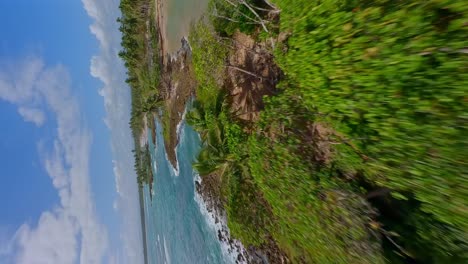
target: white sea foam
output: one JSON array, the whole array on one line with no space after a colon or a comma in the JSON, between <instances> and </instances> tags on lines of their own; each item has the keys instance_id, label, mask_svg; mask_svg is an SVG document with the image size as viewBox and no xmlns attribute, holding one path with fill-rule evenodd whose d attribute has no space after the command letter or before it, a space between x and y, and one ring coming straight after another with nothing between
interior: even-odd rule
<instances>
[{"instance_id":1,"label":"white sea foam","mask_svg":"<svg viewBox=\"0 0 468 264\"><path fill-rule=\"evenodd\" d=\"M170 165L173 172L173 175L177 177L180 175L179 160L177 153L179 146L183 144L185 133L184 129L186 113L187 113L187 108L186 108L183 113L180 121L179 122L176 127L176 136L179 142L175 148L176 164L175 168L170 161ZM166 151L166 160L169 160L168 156Z\"/></svg>"},{"instance_id":2,"label":"white sea foam","mask_svg":"<svg viewBox=\"0 0 468 264\"><path fill-rule=\"evenodd\" d=\"M147 120L146 115L143 119L144 124L143 127L141 135L139 140L140 146L141 148L145 147L148 143L148 131Z\"/></svg>"},{"instance_id":3,"label":"white sea foam","mask_svg":"<svg viewBox=\"0 0 468 264\"><path fill-rule=\"evenodd\" d=\"M153 157L151 157L153 160L153 166L154 174L158 173L157 172L157 164L156 160L153 159Z\"/></svg>"},{"instance_id":4,"label":"white sea foam","mask_svg":"<svg viewBox=\"0 0 468 264\"><path fill-rule=\"evenodd\" d=\"M166 161L169 165L169 166L172 170L172 176L178 177L180 173L179 168L179 161L177 157L177 152L176 155L176 166L174 167L170 161L168 156L166 151L165 153L165 157Z\"/></svg>"},{"instance_id":5,"label":"white sea foam","mask_svg":"<svg viewBox=\"0 0 468 264\"><path fill-rule=\"evenodd\" d=\"M209 226L217 235L220 231L223 235L227 233L224 240L220 241L222 253L226 260L232 263L247 263L246 259L247 259L246 249L240 241L233 239L231 244L229 243L230 237L230 232L227 223L226 216L224 212L220 213L213 210L213 212L209 212L206 204L202 196L195 190L195 194L194 198L199 207L202 214L205 218ZM194 176L194 181L201 184L202 180L197 172ZM239 262L236 262L239 254L242 255L244 260ZM216 217L219 220L216 223Z\"/></svg>"},{"instance_id":6,"label":"white sea foam","mask_svg":"<svg viewBox=\"0 0 468 264\"><path fill-rule=\"evenodd\" d=\"M163 240L164 252L165 259L164 263L169 264L171 263L171 261L168 249L167 248L166 243L165 236L163 236Z\"/></svg>"},{"instance_id":7,"label":"white sea foam","mask_svg":"<svg viewBox=\"0 0 468 264\"><path fill-rule=\"evenodd\" d=\"M182 138L179 136L181 132L181 128L183 128L184 123L185 125L185 120L187 112L187 107L186 107L182 115L181 119L177 125L176 129L177 133L177 137L180 139Z\"/></svg>"},{"instance_id":8,"label":"white sea foam","mask_svg":"<svg viewBox=\"0 0 468 264\"><path fill-rule=\"evenodd\" d=\"M162 247L159 234L157 234L157 240L155 244L156 244L156 247L159 253L159 255L163 256L161 255L163 255L162 248Z\"/></svg>"}]
</instances>

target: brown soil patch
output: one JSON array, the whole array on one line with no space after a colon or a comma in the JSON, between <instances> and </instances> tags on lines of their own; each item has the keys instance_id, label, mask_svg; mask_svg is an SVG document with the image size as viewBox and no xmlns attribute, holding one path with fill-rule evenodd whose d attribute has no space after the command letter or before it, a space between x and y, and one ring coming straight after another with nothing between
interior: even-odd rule
<instances>
[{"instance_id":1,"label":"brown soil patch","mask_svg":"<svg viewBox=\"0 0 468 264\"><path fill-rule=\"evenodd\" d=\"M307 123L305 132L303 135L303 140L305 143L302 148L305 152L311 154L308 155L313 163L324 164L329 164L332 159L332 144L334 143L332 140L333 132L331 129L320 123Z\"/></svg>"},{"instance_id":2,"label":"brown soil patch","mask_svg":"<svg viewBox=\"0 0 468 264\"><path fill-rule=\"evenodd\" d=\"M250 121L257 121L259 116L259 111L263 109L263 96L274 94L276 90L275 86L279 79L281 74L280 70L273 61L273 55L269 52L265 43L257 43L249 36L240 32L236 32L232 39L233 48L228 60L226 86L227 90L229 91L232 109L239 119Z\"/></svg>"},{"instance_id":3,"label":"brown soil patch","mask_svg":"<svg viewBox=\"0 0 468 264\"><path fill-rule=\"evenodd\" d=\"M161 61L161 65L164 65L166 62L166 50L167 44L166 37L166 22L167 24L166 17L167 11L164 4L163 5L163 0L155 0L156 12L155 18L156 20L156 24L158 35L158 42L160 47L159 52L159 57Z\"/></svg>"}]
</instances>

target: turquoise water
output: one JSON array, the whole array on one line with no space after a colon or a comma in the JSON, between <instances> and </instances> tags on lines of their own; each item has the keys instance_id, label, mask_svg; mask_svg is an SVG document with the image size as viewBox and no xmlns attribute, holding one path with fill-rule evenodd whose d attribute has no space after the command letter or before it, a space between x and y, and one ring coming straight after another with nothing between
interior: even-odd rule
<instances>
[{"instance_id":1,"label":"turquoise water","mask_svg":"<svg viewBox=\"0 0 468 264\"><path fill-rule=\"evenodd\" d=\"M195 198L194 178L196 174L193 170L191 165L200 148L200 140L198 135L191 127L182 124L180 128L180 141L176 151L179 162L179 173L174 169L167 159L162 132L159 124L157 124L156 135L156 143L149 142L155 175L153 200L151 202L148 185L144 190L146 226L149 263L173 263L177 264L194 263L192 264L226 263L230 262L223 252L215 230L209 225L207 216L201 213L200 207Z\"/></svg>"}]
</instances>

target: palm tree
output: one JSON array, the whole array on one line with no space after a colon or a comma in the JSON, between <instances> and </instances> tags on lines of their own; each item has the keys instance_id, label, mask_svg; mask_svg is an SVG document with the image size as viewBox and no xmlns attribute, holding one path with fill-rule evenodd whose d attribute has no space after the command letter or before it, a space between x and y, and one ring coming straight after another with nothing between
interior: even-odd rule
<instances>
[{"instance_id":1,"label":"palm tree","mask_svg":"<svg viewBox=\"0 0 468 264\"><path fill-rule=\"evenodd\" d=\"M235 160L233 156L229 154L224 133L224 127L219 117L226 107L224 92L219 92L214 102L210 102L210 105L203 104L199 101L194 101L192 110L189 112L187 122L199 132L202 140L203 148L198 155L197 160L194 164L194 168L202 175L207 175L216 171L221 178L230 168L232 164Z\"/></svg>"}]
</instances>

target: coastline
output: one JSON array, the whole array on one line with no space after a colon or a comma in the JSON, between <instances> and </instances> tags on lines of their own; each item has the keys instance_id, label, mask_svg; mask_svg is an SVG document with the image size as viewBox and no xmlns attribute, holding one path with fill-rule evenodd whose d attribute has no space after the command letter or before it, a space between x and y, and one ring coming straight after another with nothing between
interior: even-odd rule
<instances>
[{"instance_id":1,"label":"coastline","mask_svg":"<svg viewBox=\"0 0 468 264\"><path fill-rule=\"evenodd\" d=\"M194 174L195 190L195 200L198 205L201 212L205 217L209 225L217 235L219 241L221 245L222 251L225 257L229 259L234 263L239 264L248 263L252 263L252 260L243 244L238 240L231 238L229 229L227 225L227 220L225 212L222 210L217 210L217 208L213 206L214 202L201 191L202 179L198 173Z\"/></svg>"},{"instance_id":2,"label":"coastline","mask_svg":"<svg viewBox=\"0 0 468 264\"><path fill-rule=\"evenodd\" d=\"M172 167L174 176L179 176L179 162L177 158L176 150L180 139L179 134L184 123L188 104L195 94L197 82L192 62L192 49L186 36L180 40L181 45L178 50L172 53L168 53L167 18L168 7L160 0L155 0L156 7L156 31L158 35L160 71L160 81L157 87L162 97L164 111L160 111L156 114L163 128L166 154L166 158ZM195 200L209 225L215 232L223 250L223 254L234 263L283 263L287 263L287 258L277 245L274 239L270 238L260 247L251 246L247 248L238 240L232 239L227 222L227 215L219 196L212 193L214 187L208 178L205 182L197 173L194 177L195 191ZM259 55L266 47L253 41L249 36L242 34L237 34L235 40L238 51L233 53L229 58L231 64L238 68L242 67L254 72L262 72L263 78L277 79L278 71L274 69L270 69L271 59L266 60L260 55L251 56L250 49L256 49ZM243 73L235 69L230 68L226 73L226 77L231 80L227 82L233 86L228 88L233 95L235 102L240 102L241 93L234 91L237 86L244 90L249 90L248 85L254 85L260 93L246 106L240 103L235 104L238 112L250 111L252 113L239 118L246 120L257 119L259 110L262 108L261 97L275 88L263 81L255 80L241 86L237 84L246 82ZM250 68L245 66L255 61L259 66Z\"/></svg>"},{"instance_id":3,"label":"coastline","mask_svg":"<svg viewBox=\"0 0 468 264\"><path fill-rule=\"evenodd\" d=\"M159 89L165 93L164 102L164 109L165 113L160 117L164 126L166 143L166 150L170 161L175 170L177 167L177 159L175 149L179 141L177 134L180 123L182 122L187 103L194 94L196 84L191 63L191 49L186 38L181 39L182 46L174 55L168 55L168 60L161 72L161 81Z\"/></svg>"},{"instance_id":4,"label":"coastline","mask_svg":"<svg viewBox=\"0 0 468 264\"><path fill-rule=\"evenodd\" d=\"M143 187L139 186L138 189L139 194L140 210L140 214L142 230L143 249L144 259L144 263L146 264L150 263L148 261L148 248L146 231L146 227L145 208L145 204L143 195Z\"/></svg>"},{"instance_id":5,"label":"coastline","mask_svg":"<svg viewBox=\"0 0 468 264\"><path fill-rule=\"evenodd\" d=\"M418 50L426 40L444 46L458 45L460 40L446 33L461 32L461 10L404 3L370 3L363 6L335 6L301 0L293 4L287 1L248 1L216 6L215 14L192 28L190 46L184 37L180 52L169 52L172 17L170 3L155 0L157 15L148 20L148 13L141 15L151 0L141 0L139 10L128 0L128 13L137 12L138 24L127 20L127 36L122 57L126 60L132 92L132 130L137 146L143 115L153 112L161 123L165 145L166 154L156 160L165 160L173 168L158 176L172 176L171 180L187 179L189 176L173 177L189 166L182 154L179 165L176 148L186 144L178 140L188 98L198 96L189 120L204 141L195 166L204 178L194 174L196 201L206 219L218 233L218 238L229 254L233 252L230 234L248 246L242 250L249 263L384 263L387 258L420 262L431 259L442 259L449 263L462 258L461 249L466 248L461 231L466 225L464 208L457 206L448 208L437 202L449 200L456 205L463 204L463 190L458 188L463 164L458 162L464 127L452 127L466 111L458 105L464 99L453 94L441 94L437 88L462 94L460 65L463 52L441 48ZM135 156L138 181L148 184L143 151L137 148ZM426 13L441 20L430 23L405 23L406 13L411 11L426 22ZM141 39L149 20L156 32L146 35L151 48ZM173 206L168 211L186 216L186 211ZM170 194L181 196L191 192L178 189ZM435 175L451 175L441 182ZM168 182L158 182L154 187L166 187ZM446 245L435 244L442 238L447 239ZM173 223L171 217L157 223ZM434 75L435 64L442 74ZM420 142L432 143L430 149ZM450 30L439 24L451 24ZM187 239L188 233L182 232L180 236ZM150 201L167 203L168 199ZM144 67L146 61L155 67ZM155 59L145 60L151 53ZM190 247L179 252L190 252ZM325 16L336 15L330 20Z\"/></svg>"},{"instance_id":6,"label":"coastline","mask_svg":"<svg viewBox=\"0 0 468 264\"><path fill-rule=\"evenodd\" d=\"M167 41L165 40L165 36L167 36L166 30L166 26L167 24L165 19L167 12L167 11L164 7L163 0L154 0L155 6L156 6L155 10L155 14L156 24L158 35L158 41L160 49L159 50L160 64L165 66L166 62L166 53Z\"/></svg>"},{"instance_id":7,"label":"coastline","mask_svg":"<svg viewBox=\"0 0 468 264\"><path fill-rule=\"evenodd\" d=\"M156 25L158 26L161 61L161 81L158 88L164 95L164 111L167 111L168 121L164 122L165 118L164 114L159 113L159 118L162 122L163 127L168 130L169 136L168 140L165 140L166 154L166 158L172 166L172 169L175 176L179 176L179 162L177 159L176 149L180 142L180 134L185 124L185 119L187 112L187 105L195 94L196 83L191 59L191 48L186 36L182 38L180 48L175 52L171 54L167 52L168 43L166 32L166 22L167 6L163 5L162 0L154 0L157 4L157 9L163 12L157 12L157 21ZM227 223L226 214L223 209L218 210L213 207L208 194L202 192L199 187L202 183L201 177L198 174L194 175L195 196L194 198L202 214L210 226L216 234L225 257L235 263L250 263L253 259L240 241L231 239ZM260 263L258 257L256 263Z\"/></svg>"}]
</instances>

